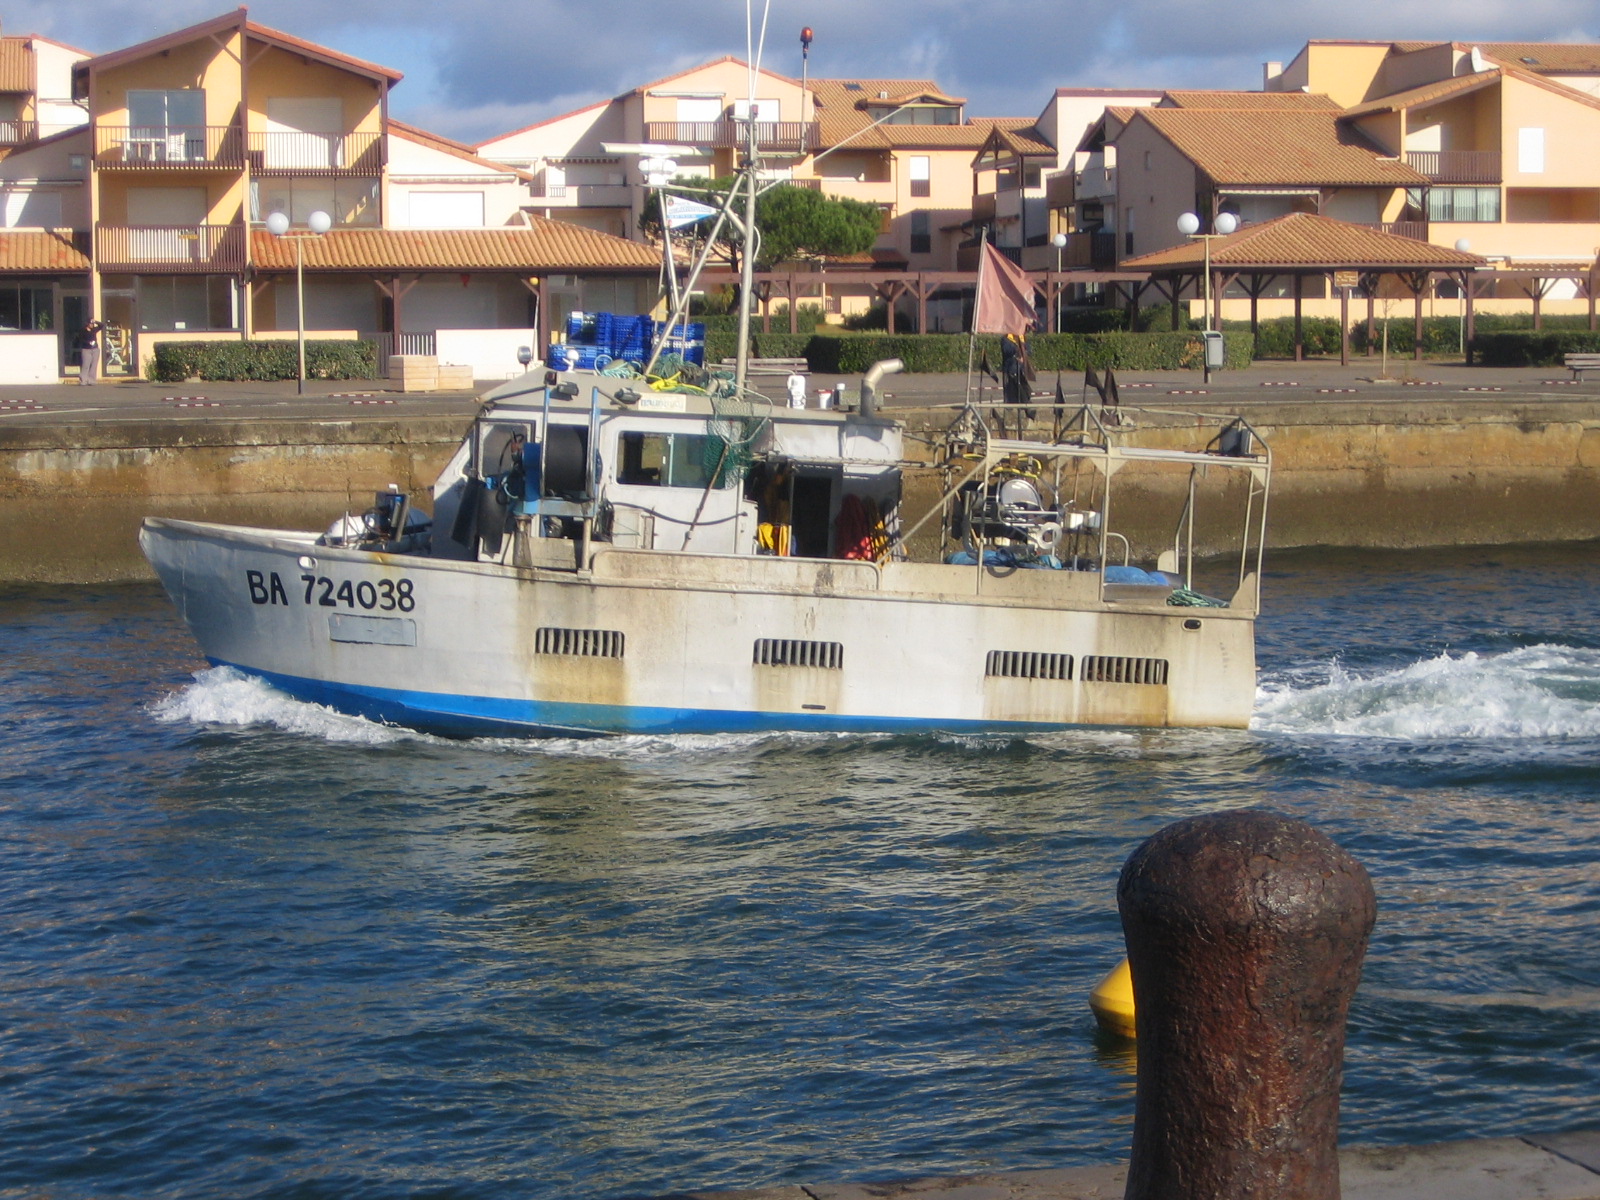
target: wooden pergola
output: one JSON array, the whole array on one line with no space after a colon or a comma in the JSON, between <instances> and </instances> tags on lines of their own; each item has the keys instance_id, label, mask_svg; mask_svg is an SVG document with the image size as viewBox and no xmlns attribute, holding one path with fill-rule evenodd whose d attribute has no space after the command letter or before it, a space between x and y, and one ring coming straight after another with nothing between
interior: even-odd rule
<instances>
[{"instance_id":1,"label":"wooden pergola","mask_svg":"<svg viewBox=\"0 0 1600 1200\"><path fill-rule=\"evenodd\" d=\"M1476 280L1488 274L1488 261L1481 256L1314 214L1292 213L1236 232L1193 241L1123 261L1121 270L1146 274L1172 305L1172 328L1179 328L1180 299L1186 291L1201 295L1209 260L1211 297L1219 299L1227 288L1237 283L1249 296L1251 332L1259 332L1258 301L1284 278L1292 282L1295 360L1304 359L1303 302L1306 279L1331 280L1341 299L1341 364L1349 362L1348 309L1351 292L1359 287L1366 295L1369 329L1374 321L1376 298L1391 289L1414 300L1417 359L1422 355L1423 299L1431 290L1435 276L1446 276L1460 287L1465 300L1465 337L1471 338Z\"/></svg>"}]
</instances>

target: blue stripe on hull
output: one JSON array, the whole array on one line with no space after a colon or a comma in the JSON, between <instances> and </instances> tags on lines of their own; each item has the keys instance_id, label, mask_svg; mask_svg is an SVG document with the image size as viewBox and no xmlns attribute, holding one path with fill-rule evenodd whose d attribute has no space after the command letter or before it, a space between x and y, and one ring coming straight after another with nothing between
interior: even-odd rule
<instances>
[{"instance_id":1,"label":"blue stripe on hull","mask_svg":"<svg viewBox=\"0 0 1600 1200\"><path fill-rule=\"evenodd\" d=\"M214 665L227 666L261 679L292 697L365 718L451 736L593 737L619 734L740 733L789 731L851 733L938 732L971 733L1038 732L1072 727L1063 723L1007 722L736 710L635 707L528 701L337 684L275 673L213 659Z\"/></svg>"}]
</instances>

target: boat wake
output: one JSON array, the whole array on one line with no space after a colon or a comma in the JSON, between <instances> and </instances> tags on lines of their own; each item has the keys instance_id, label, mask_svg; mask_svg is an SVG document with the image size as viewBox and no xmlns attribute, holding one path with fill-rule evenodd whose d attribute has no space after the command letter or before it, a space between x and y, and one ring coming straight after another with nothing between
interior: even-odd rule
<instances>
[{"instance_id":1,"label":"boat wake","mask_svg":"<svg viewBox=\"0 0 1600 1200\"><path fill-rule=\"evenodd\" d=\"M149 710L158 721L214 727L266 727L341 743L380 745L409 740L438 740L418 732L347 715L328 707L296 700L263 681L229 667L218 667L196 672L193 683L156 701Z\"/></svg>"},{"instance_id":2,"label":"boat wake","mask_svg":"<svg viewBox=\"0 0 1600 1200\"><path fill-rule=\"evenodd\" d=\"M1475 739L1570 739L1600 737L1600 650L1538 644L1501 654L1449 653L1374 674L1349 671L1337 660L1273 673L1262 678L1251 728L1265 733L1328 734L1419 741Z\"/></svg>"}]
</instances>

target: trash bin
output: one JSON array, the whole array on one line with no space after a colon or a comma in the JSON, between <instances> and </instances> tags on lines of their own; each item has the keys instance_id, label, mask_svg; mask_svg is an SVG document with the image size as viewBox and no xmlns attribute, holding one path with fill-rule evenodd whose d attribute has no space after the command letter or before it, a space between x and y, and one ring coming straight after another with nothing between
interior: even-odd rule
<instances>
[{"instance_id":1,"label":"trash bin","mask_svg":"<svg viewBox=\"0 0 1600 1200\"><path fill-rule=\"evenodd\" d=\"M1221 369L1225 364L1225 347L1224 338L1222 332L1206 330L1202 332L1202 336L1204 348L1204 365L1208 370Z\"/></svg>"}]
</instances>

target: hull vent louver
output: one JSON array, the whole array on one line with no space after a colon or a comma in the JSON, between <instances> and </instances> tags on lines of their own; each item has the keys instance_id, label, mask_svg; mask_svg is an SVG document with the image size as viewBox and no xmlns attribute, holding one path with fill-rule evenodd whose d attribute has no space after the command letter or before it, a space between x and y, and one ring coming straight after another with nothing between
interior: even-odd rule
<instances>
[{"instance_id":1,"label":"hull vent louver","mask_svg":"<svg viewBox=\"0 0 1600 1200\"><path fill-rule=\"evenodd\" d=\"M754 664L763 666L816 668L832 670L842 670L843 648L841 643L790 639L758 639L754 645Z\"/></svg>"},{"instance_id":2,"label":"hull vent louver","mask_svg":"<svg viewBox=\"0 0 1600 1200\"><path fill-rule=\"evenodd\" d=\"M1058 680L1066 681L1073 679L1073 656L1068 654L995 650L987 654L985 675L989 677Z\"/></svg>"},{"instance_id":3,"label":"hull vent louver","mask_svg":"<svg viewBox=\"0 0 1600 1200\"><path fill-rule=\"evenodd\" d=\"M1081 663L1081 678L1085 682L1166 686L1168 678L1168 661L1163 659L1115 656L1084 656Z\"/></svg>"},{"instance_id":4,"label":"hull vent louver","mask_svg":"<svg viewBox=\"0 0 1600 1200\"><path fill-rule=\"evenodd\" d=\"M625 637L621 631L551 627L537 628L535 639L535 654L620 659L624 657Z\"/></svg>"}]
</instances>

